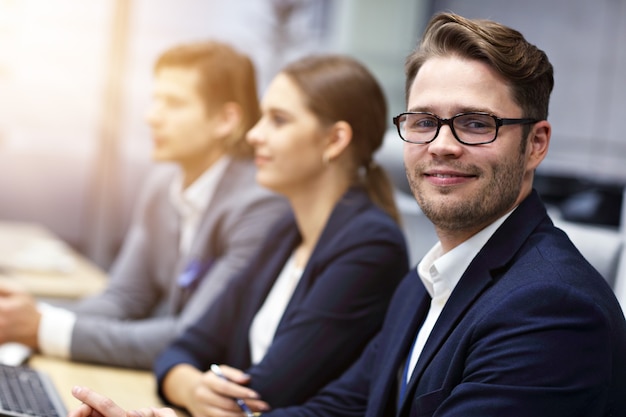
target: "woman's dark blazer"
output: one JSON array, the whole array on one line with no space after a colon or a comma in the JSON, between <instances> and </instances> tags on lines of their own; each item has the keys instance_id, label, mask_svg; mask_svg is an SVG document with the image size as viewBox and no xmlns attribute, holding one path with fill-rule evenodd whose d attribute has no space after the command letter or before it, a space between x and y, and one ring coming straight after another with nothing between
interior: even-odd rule
<instances>
[{"instance_id":1,"label":"woman's dark blazer","mask_svg":"<svg viewBox=\"0 0 626 417\"><path fill-rule=\"evenodd\" d=\"M363 189L355 187L349 190L336 205L322 233L276 331L272 344L260 364L252 365L249 344L249 332L252 321L286 262L301 240L293 215L279 222L250 266L232 282L219 299L205 311L204 315L157 358L154 368L158 382L159 393L163 399L162 382L168 371L177 364L186 363L206 372L212 363L231 365L251 374L250 387L255 390L273 407L283 407L302 403L326 384L340 375L356 360L367 343L380 328L390 299L397 285L408 270L408 257L404 237L400 228L387 214L373 204Z\"/></svg>"}]
</instances>

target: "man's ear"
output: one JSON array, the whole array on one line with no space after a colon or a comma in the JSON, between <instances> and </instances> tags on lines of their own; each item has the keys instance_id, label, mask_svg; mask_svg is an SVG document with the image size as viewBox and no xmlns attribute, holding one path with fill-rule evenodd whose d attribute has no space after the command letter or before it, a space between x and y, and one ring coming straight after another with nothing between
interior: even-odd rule
<instances>
[{"instance_id":1,"label":"man's ear","mask_svg":"<svg viewBox=\"0 0 626 417\"><path fill-rule=\"evenodd\" d=\"M547 120L543 120L534 124L529 134L530 135L527 149L528 159L527 168L530 170L534 170L543 160L547 154L551 136L551 125Z\"/></svg>"},{"instance_id":2,"label":"man's ear","mask_svg":"<svg viewBox=\"0 0 626 417\"><path fill-rule=\"evenodd\" d=\"M240 125L242 118L242 111L240 105L234 102L228 102L224 104L216 117L216 131L219 135L224 137L229 135Z\"/></svg>"},{"instance_id":3,"label":"man's ear","mask_svg":"<svg viewBox=\"0 0 626 417\"><path fill-rule=\"evenodd\" d=\"M338 121L331 126L328 137L328 143L324 155L324 159L330 161L340 156L349 145L352 139L353 132L350 124L344 121Z\"/></svg>"}]
</instances>

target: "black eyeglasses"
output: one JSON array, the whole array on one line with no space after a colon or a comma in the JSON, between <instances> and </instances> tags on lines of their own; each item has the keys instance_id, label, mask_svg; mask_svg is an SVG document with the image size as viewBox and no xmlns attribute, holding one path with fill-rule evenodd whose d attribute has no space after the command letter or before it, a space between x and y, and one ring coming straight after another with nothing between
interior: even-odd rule
<instances>
[{"instance_id":1,"label":"black eyeglasses","mask_svg":"<svg viewBox=\"0 0 626 417\"><path fill-rule=\"evenodd\" d=\"M403 141L416 144L427 144L435 140L438 135L442 125L448 125L456 139L461 143L467 145L478 145L491 143L496 140L499 127L504 125L525 124L537 123L539 120L527 118L500 118L489 113L477 112L460 113L448 119L443 119L430 112L405 112L393 118L393 122L396 126L400 137Z\"/></svg>"}]
</instances>

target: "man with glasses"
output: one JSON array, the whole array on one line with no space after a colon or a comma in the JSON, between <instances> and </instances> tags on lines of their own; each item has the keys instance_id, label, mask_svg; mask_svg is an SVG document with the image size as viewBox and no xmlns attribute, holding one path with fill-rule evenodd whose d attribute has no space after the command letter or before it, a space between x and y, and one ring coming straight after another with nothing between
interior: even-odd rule
<instances>
[{"instance_id":1,"label":"man with glasses","mask_svg":"<svg viewBox=\"0 0 626 417\"><path fill-rule=\"evenodd\" d=\"M345 373L302 406L274 410L262 415L267 416L424 416L503 417L626 416L626 321L611 288L575 248L567 236L553 225L540 198L532 188L534 172L548 151L552 127L547 119L549 98L553 85L553 69L544 52L529 44L518 31L488 20L471 20L449 13L433 16L418 49L407 58L407 112L393 119L404 142L404 155L407 177L416 200L434 224L440 240L398 287L380 333L372 340L359 360ZM80 389L74 395L108 417L123 415L117 407L90 390ZM84 405L70 417L99 415ZM158 409L143 414L172 415L172 410ZM251 410L257 410L257 400L245 399Z\"/></svg>"},{"instance_id":2,"label":"man with glasses","mask_svg":"<svg viewBox=\"0 0 626 417\"><path fill-rule=\"evenodd\" d=\"M392 119L404 144L404 164L411 189L422 210L434 224L439 240L397 289L382 329L353 368L302 407L272 411L266 416L535 416L626 416L626 322L610 286L579 253L565 234L553 225L537 193L532 189L534 172L548 151L552 127L547 120L549 99L553 84L553 69L544 52L529 44L518 31L488 20L470 20L448 13L432 17L418 49L407 59L407 112Z\"/></svg>"}]
</instances>

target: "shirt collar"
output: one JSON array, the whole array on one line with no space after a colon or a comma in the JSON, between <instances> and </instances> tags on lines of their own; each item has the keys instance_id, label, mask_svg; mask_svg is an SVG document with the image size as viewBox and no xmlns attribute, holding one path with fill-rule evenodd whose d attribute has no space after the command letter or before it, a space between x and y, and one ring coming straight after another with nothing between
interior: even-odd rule
<instances>
[{"instance_id":1,"label":"shirt collar","mask_svg":"<svg viewBox=\"0 0 626 417\"><path fill-rule=\"evenodd\" d=\"M182 172L177 175L172 182L170 188L170 201L180 215L184 217L188 216L194 212L201 212L205 210L209 203L214 193L220 179L225 171L230 159L228 156L224 156L219 159L197 179L184 190L182 186L183 182L183 177Z\"/></svg>"},{"instance_id":2,"label":"shirt collar","mask_svg":"<svg viewBox=\"0 0 626 417\"><path fill-rule=\"evenodd\" d=\"M440 242L437 242L427 253L417 266L417 271L420 278L431 298L444 297L448 297L454 289L465 271L474 258L490 238L500 226L513 211L513 209L473 236L469 239L444 254Z\"/></svg>"}]
</instances>

